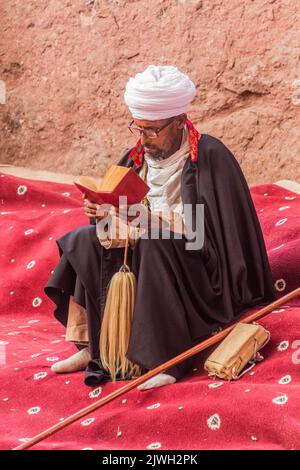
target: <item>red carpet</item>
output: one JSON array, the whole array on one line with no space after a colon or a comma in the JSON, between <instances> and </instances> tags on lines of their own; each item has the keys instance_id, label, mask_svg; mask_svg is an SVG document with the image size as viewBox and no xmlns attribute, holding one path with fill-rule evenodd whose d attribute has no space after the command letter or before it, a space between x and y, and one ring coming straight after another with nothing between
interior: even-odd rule
<instances>
[{"instance_id":1,"label":"red carpet","mask_svg":"<svg viewBox=\"0 0 300 470\"><path fill-rule=\"evenodd\" d=\"M1 284L0 391L0 448L9 449L112 391L124 383L106 383L102 389L92 390L84 385L82 372L57 376L49 370L52 363L75 352L75 348L64 341L64 330L54 319L52 314L53 306L43 293L43 287L58 259L55 239L76 226L86 224L79 192L71 185L33 181L0 174L1 194L0 236ZM300 449L300 299L278 309L260 322L271 331L272 339L263 352L266 359L234 384L209 380L203 370L203 361L198 363L198 369L176 384L145 392L133 391L37 445L37 449ZM300 212L299 195L269 183L253 188L252 193L264 233L273 274L279 297L299 286L300 238L299 216Z\"/></svg>"}]
</instances>

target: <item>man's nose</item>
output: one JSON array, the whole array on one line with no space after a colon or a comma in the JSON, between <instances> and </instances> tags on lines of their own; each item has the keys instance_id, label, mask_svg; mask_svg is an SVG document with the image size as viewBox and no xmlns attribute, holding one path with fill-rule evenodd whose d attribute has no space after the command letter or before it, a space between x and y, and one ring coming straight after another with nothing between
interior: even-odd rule
<instances>
[{"instance_id":1,"label":"man's nose","mask_svg":"<svg viewBox=\"0 0 300 470\"><path fill-rule=\"evenodd\" d=\"M147 138L143 132L142 131L140 136L141 140L141 144L143 145L146 145L147 147L147 143L149 143Z\"/></svg>"}]
</instances>

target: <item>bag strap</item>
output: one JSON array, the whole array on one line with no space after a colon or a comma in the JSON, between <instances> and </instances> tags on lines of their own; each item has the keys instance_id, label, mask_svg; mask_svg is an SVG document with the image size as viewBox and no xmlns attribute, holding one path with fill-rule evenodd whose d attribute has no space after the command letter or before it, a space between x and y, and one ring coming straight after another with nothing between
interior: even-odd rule
<instances>
[{"instance_id":1,"label":"bag strap","mask_svg":"<svg viewBox=\"0 0 300 470\"><path fill-rule=\"evenodd\" d=\"M258 352L257 347L258 342L256 338L254 338L255 343L254 344L254 350L253 359L248 362L248 364L252 364L250 366L238 375L237 376L234 374L235 368L233 368L232 374L233 380L237 380L241 378L244 374L248 372L255 366L257 362L261 362L265 358ZM261 345L260 349L264 347L270 340L271 335L269 331L265 330L267 332L268 336L265 342ZM258 325L255 321L253 324Z\"/></svg>"}]
</instances>

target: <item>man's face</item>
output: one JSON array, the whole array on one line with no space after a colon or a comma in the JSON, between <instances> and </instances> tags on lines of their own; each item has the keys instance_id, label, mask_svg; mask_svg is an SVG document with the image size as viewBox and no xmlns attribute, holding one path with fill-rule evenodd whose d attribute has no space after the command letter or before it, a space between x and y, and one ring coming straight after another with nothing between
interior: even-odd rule
<instances>
[{"instance_id":1,"label":"man's face","mask_svg":"<svg viewBox=\"0 0 300 470\"><path fill-rule=\"evenodd\" d=\"M143 133L141 133L141 142L144 148L146 154L147 154L154 159L163 159L167 158L179 148L181 141L183 126L184 128L185 114L177 117L153 121L134 119L134 125L146 130L147 129L156 131L168 124L170 124L159 132L156 138L149 138Z\"/></svg>"}]
</instances>

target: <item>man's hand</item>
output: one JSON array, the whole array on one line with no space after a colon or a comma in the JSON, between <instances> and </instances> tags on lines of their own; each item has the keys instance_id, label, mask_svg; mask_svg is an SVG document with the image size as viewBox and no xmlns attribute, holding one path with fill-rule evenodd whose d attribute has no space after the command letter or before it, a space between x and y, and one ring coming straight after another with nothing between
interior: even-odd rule
<instances>
[{"instance_id":1,"label":"man's hand","mask_svg":"<svg viewBox=\"0 0 300 470\"><path fill-rule=\"evenodd\" d=\"M100 205L95 203L91 201L83 194L84 202L84 207L85 215L90 218L95 218L98 220L108 217L110 215L119 217L122 220L127 217L127 221L129 222L135 219L137 216L148 219L151 213L144 205L140 204L140 211L138 211L137 215L129 216L124 209L116 207L112 208L108 211L100 210ZM98 209L98 214L97 212Z\"/></svg>"},{"instance_id":2,"label":"man's hand","mask_svg":"<svg viewBox=\"0 0 300 470\"><path fill-rule=\"evenodd\" d=\"M84 201L84 212L86 216L90 218L94 218L96 217L96 213L98 206L98 205L94 203L85 197L85 195L83 195Z\"/></svg>"},{"instance_id":3,"label":"man's hand","mask_svg":"<svg viewBox=\"0 0 300 470\"><path fill-rule=\"evenodd\" d=\"M83 194L84 204L84 212L87 217L92 218L96 218L96 213L100 206L97 204L91 201L84 195ZM102 216L97 215L97 219L99 220L103 218L108 216L109 212L104 212L100 215Z\"/></svg>"}]
</instances>

